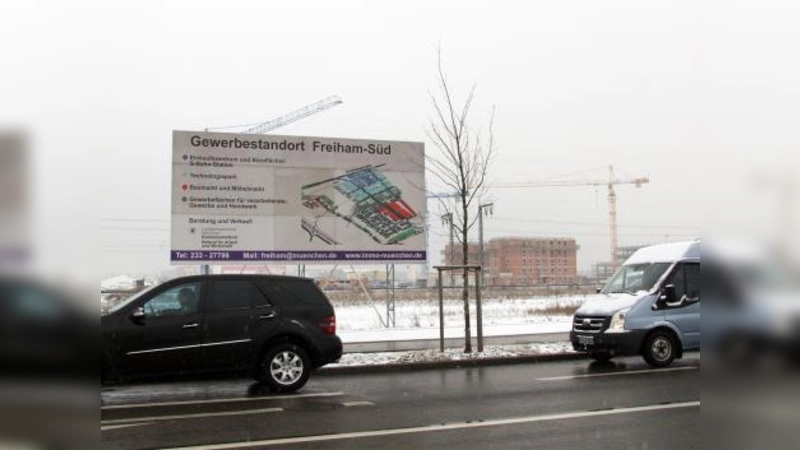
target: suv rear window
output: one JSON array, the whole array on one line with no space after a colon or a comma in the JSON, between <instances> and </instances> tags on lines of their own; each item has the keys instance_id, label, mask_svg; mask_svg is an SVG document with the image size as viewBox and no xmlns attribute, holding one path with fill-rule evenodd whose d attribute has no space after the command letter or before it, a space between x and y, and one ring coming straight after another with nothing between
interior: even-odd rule
<instances>
[{"instance_id":1,"label":"suv rear window","mask_svg":"<svg viewBox=\"0 0 800 450\"><path fill-rule=\"evenodd\" d=\"M329 304L327 300L316 285L310 281L262 281L261 286L270 298L277 298L289 304L296 304L316 306L328 306Z\"/></svg>"},{"instance_id":2,"label":"suv rear window","mask_svg":"<svg viewBox=\"0 0 800 450\"><path fill-rule=\"evenodd\" d=\"M260 306L267 304L265 297L253 283L243 280L215 280L211 282L207 311L210 312L243 309Z\"/></svg>"}]
</instances>

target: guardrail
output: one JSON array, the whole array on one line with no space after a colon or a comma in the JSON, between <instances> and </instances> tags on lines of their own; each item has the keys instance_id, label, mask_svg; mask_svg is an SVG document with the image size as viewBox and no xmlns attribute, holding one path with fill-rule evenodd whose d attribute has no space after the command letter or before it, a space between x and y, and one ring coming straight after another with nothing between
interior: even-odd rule
<instances>
[{"instance_id":1,"label":"guardrail","mask_svg":"<svg viewBox=\"0 0 800 450\"><path fill-rule=\"evenodd\" d=\"M440 342L438 338L431 339L419 339L388 341L354 342L344 342L344 353L369 353L403 351L438 349ZM543 333L497 336L484 336L484 345L520 345L536 343L552 343L569 341L569 332L560 332L558 333ZM445 338L445 348L451 348L464 347L464 337L455 337L453 338ZM473 339L474 344L477 339Z\"/></svg>"}]
</instances>

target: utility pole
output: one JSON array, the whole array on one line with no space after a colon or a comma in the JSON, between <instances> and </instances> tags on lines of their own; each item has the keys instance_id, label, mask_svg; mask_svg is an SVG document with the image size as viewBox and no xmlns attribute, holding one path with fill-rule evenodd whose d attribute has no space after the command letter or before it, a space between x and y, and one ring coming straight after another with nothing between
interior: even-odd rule
<instances>
[{"instance_id":1,"label":"utility pole","mask_svg":"<svg viewBox=\"0 0 800 450\"><path fill-rule=\"evenodd\" d=\"M441 192L437 193L428 193L426 196L426 200L433 200L431 199L441 200L458 198L458 194L452 193ZM431 223L430 225L431 213L430 215L431 208L426 204L427 208L427 212L425 217L426 229L426 234L427 250L430 251L430 237ZM425 274L427 279L430 272L430 257L425 265ZM442 216L443 221L445 216ZM430 255L430 252L427 253Z\"/></svg>"},{"instance_id":2,"label":"utility pole","mask_svg":"<svg viewBox=\"0 0 800 450\"><path fill-rule=\"evenodd\" d=\"M617 220L617 212L616 203L617 197L615 191L616 180L613 166L610 164L609 169L608 196L609 206L609 214L611 249L611 258L612 270L615 271L618 269L618 243Z\"/></svg>"},{"instance_id":3,"label":"utility pole","mask_svg":"<svg viewBox=\"0 0 800 450\"><path fill-rule=\"evenodd\" d=\"M449 248L448 265L454 265L454 243L455 235L454 237L453 214L451 213L447 213L441 216L442 222L445 226L446 224L449 228ZM450 287L454 286L455 284L454 272L450 270Z\"/></svg>"},{"instance_id":4,"label":"utility pole","mask_svg":"<svg viewBox=\"0 0 800 450\"><path fill-rule=\"evenodd\" d=\"M479 262L481 267L480 274L480 284L481 286L485 285L485 275L486 271L485 262L484 235L484 216L493 214L493 203L480 204L478 208L479 228Z\"/></svg>"}]
</instances>

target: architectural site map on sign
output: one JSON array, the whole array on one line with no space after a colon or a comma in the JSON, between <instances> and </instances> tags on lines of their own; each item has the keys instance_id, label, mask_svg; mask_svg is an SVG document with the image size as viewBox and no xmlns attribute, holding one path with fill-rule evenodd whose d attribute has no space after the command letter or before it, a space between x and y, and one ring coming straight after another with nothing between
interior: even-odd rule
<instances>
[{"instance_id":1,"label":"architectural site map on sign","mask_svg":"<svg viewBox=\"0 0 800 450\"><path fill-rule=\"evenodd\" d=\"M251 264L288 262L305 264L356 263L423 263L427 262L425 170L424 144L419 142L303 136L258 135L191 131L174 131L173 136L172 181L171 260L172 264L233 263Z\"/></svg>"},{"instance_id":2,"label":"architectural site map on sign","mask_svg":"<svg viewBox=\"0 0 800 450\"><path fill-rule=\"evenodd\" d=\"M301 224L302 229L309 234L310 240L317 239L329 245L340 244L331 235L318 226L318 218L333 215L362 231L377 243L386 245L399 244L410 237L423 233L423 227L414 223L414 219L418 218L418 213L403 199L401 190L390 182L381 171L384 164L367 166L350 170L343 175L302 186L302 204L311 211L312 217L303 217Z\"/></svg>"}]
</instances>

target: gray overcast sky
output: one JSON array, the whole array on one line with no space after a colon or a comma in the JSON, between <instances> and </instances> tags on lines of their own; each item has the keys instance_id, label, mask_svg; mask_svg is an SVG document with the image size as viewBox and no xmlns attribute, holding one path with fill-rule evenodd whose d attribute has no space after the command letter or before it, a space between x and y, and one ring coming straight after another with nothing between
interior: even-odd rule
<instances>
[{"instance_id":1,"label":"gray overcast sky","mask_svg":"<svg viewBox=\"0 0 800 450\"><path fill-rule=\"evenodd\" d=\"M794 2L686 1L660 2L587 0L550 2L459 1L126 2L4 2L0 25L4 61L0 89L0 122L29 128L37 153L38 208L44 257L55 265L71 259L52 251L81 241L80 256L100 261L102 274L155 271L168 265L171 130L264 121L331 94L341 95L345 104L282 129L277 133L426 141L425 125L431 113L428 91L435 86L436 42L442 42L447 73L461 94L477 82L476 119L485 118L492 105L497 107L496 130L499 153L491 175L495 181L523 181L597 169L571 178L603 179L605 165L614 164L622 175L649 176L652 183L640 189L625 186L618 190L621 244L639 244L727 231L774 232L778 205L775 187L754 188L755 175L797 177L800 95L797 44L800 40L800 7ZM487 221L488 235L575 236L580 246L579 267L608 258L606 190L587 187L494 191L495 216ZM437 225L432 238L437 259L442 230Z\"/></svg>"}]
</instances>

